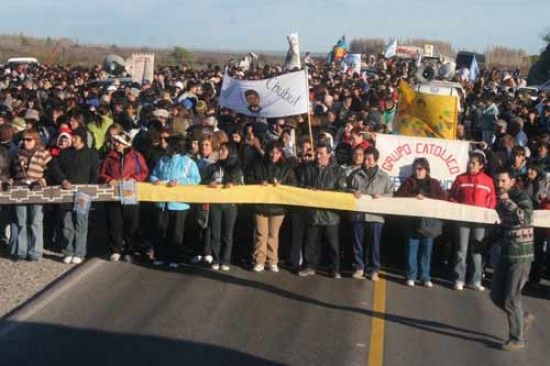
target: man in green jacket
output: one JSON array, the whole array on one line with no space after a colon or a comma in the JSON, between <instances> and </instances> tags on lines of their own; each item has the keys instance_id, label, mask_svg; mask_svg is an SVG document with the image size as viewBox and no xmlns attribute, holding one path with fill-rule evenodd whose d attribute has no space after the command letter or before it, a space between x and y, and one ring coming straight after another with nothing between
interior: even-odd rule
<instances>
[{"instance_id":1,"label":"man in green jacket","mask_svg":"<svg viewBox=\"0 0 550 366\"><path fill-rule=\"evenodd\" d=\"M515 174L511 168L498 170L496 177L498 200L496 209L501 221L497 228L497 240L501 248L501 253L493 275L491 290L491 298L494 304L506 313L509 326L509 340L502 345L502 349L508 351L518 351L524 349L526 344L525 337L530 323L534 320L534 316L523 310L521 298L521 291L528 279L531 265L534 258L534 237L532 224L533 210L532 201L526 193L518 189L515 185Z\"/></svg>"}]
</instances>

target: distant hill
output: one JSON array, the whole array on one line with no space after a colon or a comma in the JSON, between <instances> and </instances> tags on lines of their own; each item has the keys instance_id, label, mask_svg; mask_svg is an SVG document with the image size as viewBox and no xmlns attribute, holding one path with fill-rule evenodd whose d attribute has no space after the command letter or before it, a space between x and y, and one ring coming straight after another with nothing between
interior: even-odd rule
<instances>
[{"instance_id":1,"label":"distant hill","mask_svg":"<svg viewBox=\"0 0 550 366\"><path fill-rule=\"evenodd\" d=\"M114 45L81 45L77 41L66 38L54 39L49 37L45 38L37 38L21 34L17 35L0 35L0 64L4 63L9 57L36 57L42 64L66 64L82 66L90 66L96 64L101 64L106 55L115 54L127 59L134 53L155 53L155 65L180 64L187 64L194 67L203 67L208 64L219 65L225 64L231 59L240 59L245 56L246 52L199 50L186 50L179 46L172 49L143 47L129 47ZM280 52L260 52L260 64L283 64L285 54ZM177 50L185 50L187 58L182 59L173 57Z\"/></svg>"}]
</instances>

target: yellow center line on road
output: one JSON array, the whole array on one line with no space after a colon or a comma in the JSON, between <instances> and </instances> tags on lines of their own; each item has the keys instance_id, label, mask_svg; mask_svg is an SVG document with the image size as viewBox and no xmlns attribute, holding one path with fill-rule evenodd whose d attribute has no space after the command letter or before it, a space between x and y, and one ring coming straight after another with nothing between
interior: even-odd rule
<instances>
[{"instance_id":1,"label":"yellow center line on road","mask_svg":"<svg viewBox=\"0 0 550 366\"><path fill-rule=\"evenodd\" d=\"M381 276L379 280L374 283L373 310L370 343L368 359L368 366L382 366L384 357L385 325L386 295L386 280ZM380 274L384 274L382 271Z\"/></svg>"}]
</instances>

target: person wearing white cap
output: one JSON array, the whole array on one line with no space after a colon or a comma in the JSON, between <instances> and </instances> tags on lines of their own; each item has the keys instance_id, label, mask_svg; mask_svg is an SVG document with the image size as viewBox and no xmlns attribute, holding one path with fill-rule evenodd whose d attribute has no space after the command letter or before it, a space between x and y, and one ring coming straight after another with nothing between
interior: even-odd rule
<instances>
[{"instance_id":1,"label":"person wearing white cap","mask_svg":"<svg viewBox=\"0 0 550 366\"><path fill-rule=\"evenodd\" d=\"M113 148L107 155L101 167L100 174L100 180L114 187L118 186L122 180L134 180L138 182L142 182L146 180L149 174L148 167L144 158L139 152L132 147L132 142L131 137L127 132L122 132L110 138ZM110 261L119 261L123 255L126 261L131 262L131 255L135 248L139 225L139 205L123 205L119 202L111 202L107 204L107 225L109 242L111 250Z\"/></svg>"}]
</instances>

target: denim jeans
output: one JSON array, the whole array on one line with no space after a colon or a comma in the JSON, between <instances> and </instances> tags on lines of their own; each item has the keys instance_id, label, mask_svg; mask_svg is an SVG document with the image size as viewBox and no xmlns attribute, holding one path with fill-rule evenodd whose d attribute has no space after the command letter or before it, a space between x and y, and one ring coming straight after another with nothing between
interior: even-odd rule
<instances>
[{"instance_id":1,"label":"denim jeans","mask_svg":"<svg viewBox=\"0 0 550 366\"><path fill-rule=\"evenodd\" d=\"M65 255L70 256L74 256L82 258L86 257L87 247L88 221L89 212L84 214L75 212L71 210L64 211L63 220L63 238L65 242Z\"/></svg>"},{"instance_id":2,"label":"denim jeans","mask_svg":"<svg viewBox=\"0 0 550 366\"><path fill-rule=\"evenodd\" d=\"M420 281L426 282L431 280L430 273L431 256L434 238L424 237L415 233L410 233L407 236L407 257L406 276L407 280L416 280L418 276L418 264L420 261Z\"/></svg>"},{"instance_id":3,"label":"denim jeans","mask_svg":"<svg viewBox=\"0 0 550 366\"><path fill-rule=\"evenodd\" d=\"M12 254L20 258L28 258L34 260L38 260L42 259L43 253L43 205L17 205L15 208L15 221L17 228L17 237L12 246L11 251Z\"/></svg>"},{"instance_id":4,"label":"denim jeans","mask_svg":"<svg viewBox=\"0 0 550 366\"><path fill-rule=\"evenodd\" d=\"M233 243L233 234L238 210L236 205L232 204L210 204L209 223L211 230L211 247L214 261L213 264L230 265Z\"/></svg>"},{"instance_id":5,"label":"denim jeans","mask_svg":"<svg viewBox=\"0 0 550 366\"><path fill-rule=\"evenodd\" d=\"M367 237L370 244L370 258L371 258L369 271L378 272L381 266L380 259L380 249L382 229L384 224L379 222L371 222L357 221L352 223L353 229L353 245L355 266L357 270L365 270L367 262L365 254L365 232L367 232Z\"/></svg>"},{"instance_id":6,"label":"denim jeans","mask_svg":"<svg viewBox=\"0 0 550 366\"><path fill-rule=\"evenodd\" d=\"M468 251L470 245L473 241L472 239L480 241L483 240L485 233L485 228L477 225L462 225L458 227L459 242L454 269L455 275L455 280L459 282L465 283L466 277L466 267ZM473 253L470 247L470 254L474 268L471 282L474 284L481 284L483 268L482 259L482 255L479 253Z\"/></svg>"}]
</instances>

